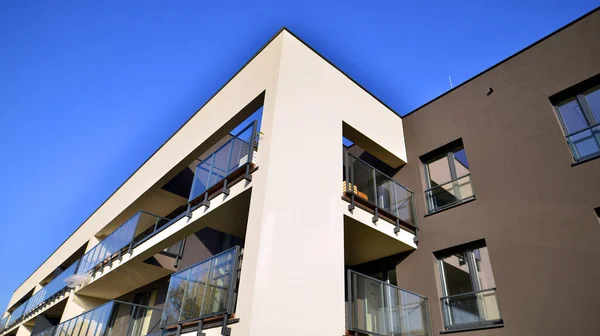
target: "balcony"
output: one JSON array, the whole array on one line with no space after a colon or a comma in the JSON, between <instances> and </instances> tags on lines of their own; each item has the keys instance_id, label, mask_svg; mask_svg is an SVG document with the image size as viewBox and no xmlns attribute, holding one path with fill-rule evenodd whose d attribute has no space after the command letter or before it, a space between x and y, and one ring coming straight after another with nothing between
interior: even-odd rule
<instances>
[{"instance_id":1,"label":"balcony","mask_svg":"<svg viewBox=\"0 0 600 336\"><path fill-rule=\"evenodd\" d=\"M200 327L197 333L201 332L203 321L223 319L223 326L227 325L228 318L232 317L234 312L238 279L240 267L241 251L240 247L235 247L172 275L170 281L161 322L161 328L166 330L175 329L181 330L181 328L191 325Z\"/></svg>"},{"instance_id":2,"label":"balcony","mask_svg":"<svg viewBox=\"0 0 600 336\"><path fill-rule=\"evenodd\" d=\"M444 326L446 330L471 329L502 324L503 322L499 307L495 288L479 291L454 295L441 298L442 308L443 312Z\"/></svg>"},{"instance_id":3,"label":"balcony","mask_svg":"<svg viewBox=\"0 0 600 336\"><path fill-rule=\"evenodd\" d=\"M33 295L27 302L26 307L24 311L24 315L26 315L40 307L57 295L59 295L67 289L67 284L65 280L75 273L76 268L77 269L79 261L76 261L66 269L59 274L49 283L40 290Z\"/></svg>"},{"instance_id":4,"label":"balcony","mask_svg":"<svg viewBox=\"0 0 600 336\"><path fill-rule=\"evenodd\" d=\"M10 315L7 315L7 316L1 319L0 320L0 333L4 331L7 325L8 321L10 317Z\"/></svg>"},{"instance_id":5,"label":"balcony","mask_svg":"<svg viewBox=\"0 0 600 336\"><path fill-rule=\"evenodd\" d=\"M348 269L347 286L348 303L347 326L349 332L355 335L362 334L382 336L394 336L398 335L409 336L432 336L428 299L422 296L399 288L390 284Z\"/></svg>"},{"instance_id":6,"label":"balcony","mask_svg":"<svg viewBox=\"0 0 600 336\"><path fill-rule=\"evenodd\" d=\"M600 155L600 124L596 124L568 135L565 137L573 154L575 161L578 162Z\"/></svg>"},{"instance_id":7,"label":"balcony","mask_svg":"<svg viewBox=\"0 0 600 336\"><path fill-rule=\"evenodd\" d=\"M425 190L429 213L436 212L466 201L473 199L474 197L470 174L468 174L445 183L433 187L429 189Z\"/></svg>"},{"instance_id":8,"label":"balcony","mask_svg":"<svg viewBox=\"0 0 600 336\"><path fill-rule=\"evenodd\" d=\"M32 334L32 336L140 336L151 335L160 333L159 324L162 310L126 302L116 301L110 301L105 304L59 324L59 325Z\"/></svg>"},{"instance_id":9,"label":"balcony","mask_svg":"<svg viewBox=\"0 0 600 336\"><path fill-rule=\"evenodd\" d=\"M208 207L211 196L221 191L226 194L229 194L228 186L244 178L251 181L251 173L256 167L258 144L258 121L254 121L244 128L215 151L203 160L196 166L193 181L189 198L189 203L190 207L199 203ZM248 159L251 152L252 158Z\"/></svg>"},{"instance_id":10,"label":"balcony","mask_svg":"<svg viewBox=\"0 0 600 336\"><path fill-rule=\"evenodd\" d=\"M370 209L374 214L373 220L374 222L381 217L396 224L395 232L399 232L401 226L405 227L414 232L418 229L415 202L413 192L359 158L344 150L344 176L346 177L342 183L342 188L345 198L351 203L348 209L353 209L355 204Z\"/></svg>"},{"instance_id":11,"label":"balcony","mask_svg":"<svg viewBox=\"0 0 600 336\"><path fill-rule=\"evenodd\" d=\"M106 264L112 264L113 259L117 259L121 257L124 252L130 252L135 242L150 234L169 222L168 219L148 213L144 211L140 211L119 227L85 254L81 259L76 274L83 275L101 268Z\"/></svg>"}]
</instances>

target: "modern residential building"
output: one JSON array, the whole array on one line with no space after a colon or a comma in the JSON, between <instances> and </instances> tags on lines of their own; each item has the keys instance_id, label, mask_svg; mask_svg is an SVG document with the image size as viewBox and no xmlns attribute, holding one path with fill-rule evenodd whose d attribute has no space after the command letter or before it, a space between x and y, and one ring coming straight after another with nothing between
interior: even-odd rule
<instances>
[{"instance_id":1,"label":"modern residential building","mask_svg":"<svg viewBox=\"0 0 600 336\"><path fill-rule=\"evenodd\" d=\"M302 335L337 336L347 335L426 336L450 333L462 335L600 335L596 319L600 314L600 175L600 95L600 11L596 10L405 116L396 113L287 30L282 29L123 184L15 291L0 325L0 336L63 336L226 335L239 336Z\"/></svg>"}]
</instances>

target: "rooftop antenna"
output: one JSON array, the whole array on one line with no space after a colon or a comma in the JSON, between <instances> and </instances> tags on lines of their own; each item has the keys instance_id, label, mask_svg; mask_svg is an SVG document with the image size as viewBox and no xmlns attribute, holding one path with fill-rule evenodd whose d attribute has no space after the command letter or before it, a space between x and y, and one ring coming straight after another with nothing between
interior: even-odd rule
<instances>
[{"instance_id":1,"label":"rooftop antenna","mask_svg":"<svg viewBox=\"0 0 600 336\"><path fill-rule=\"evenodd\" d=\"M453 84L451 78L451 76L448 76L448 78L451 90L453 88Z\"/></svg>"}]
</instances>

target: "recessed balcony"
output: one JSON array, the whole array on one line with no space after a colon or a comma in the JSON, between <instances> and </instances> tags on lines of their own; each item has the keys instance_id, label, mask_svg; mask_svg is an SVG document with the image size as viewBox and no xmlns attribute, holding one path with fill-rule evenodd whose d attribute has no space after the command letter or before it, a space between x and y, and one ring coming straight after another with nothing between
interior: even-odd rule
<instances>
[{"instance_id":1,"label":"recessed balcony","mask_svg":"<svg viewBox=\"0 0 600 336\"><path fill-rule=\"evenodd\" d=\"M347 296L348 300L347 329L350 335L395 336L399 335L408 336L432 336L428 298L418 294L402 289L390 284L348 269L347 276Z\"/></svg>"},{"instance_id":2,"label":"recessed balcony","mask_svg":"<svg viewBox=\"0 0 600 336\"><path fill-rule=\"evenodd\" d=\"M180 331L189 327L196 327L198 334L207 323L219 321L226 333L228 320L233 317L237 295L237 287L241 263L241 247L234 247L188 268L172 275L165 302L164 313L161 320L161 327L165 332L174 331Z\"/></svg>"},{"instance_id":3,"label":"recessed balcony","mask_svg":"<svg viewBox=\"0 0 600 336\"><path fill-rule=\"evenodd\" d=\"M396 225L395 232L399 232L401 227L416 233L418 229L416 210L413 192L382 172L358 157L348 152L348 150L344 148L344 179L342 182L342 190L344 199L350 203L349 210L358 206L373 213L373 223L382 218Z\"/></svg>"},{"instance_id":4,"label":"recessed balcony","mask_svg":"<svg viewBox=\"0 0 600 336\"><path fill-rule=\"evenodd\" d=\"M34 330L31 336L143 336L156 334L160 333L159 325L162 314L162 310L132 303L119 301L109 301L103 305L63 322L58 325L41 330Z\"/></svg>"}]
</instances>

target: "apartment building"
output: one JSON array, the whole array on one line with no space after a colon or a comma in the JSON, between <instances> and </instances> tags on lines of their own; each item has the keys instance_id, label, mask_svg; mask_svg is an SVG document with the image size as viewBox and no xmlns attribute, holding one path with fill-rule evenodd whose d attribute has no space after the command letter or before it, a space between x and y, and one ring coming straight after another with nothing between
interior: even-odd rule
<instances>
[{"instance_id":1,"label":"apartment building","mask_svg":"<svg viewBox=\"0 0 600 336\"><path fill-rule=\"evenodd\" d=\"M448 333L474 335L599 335L595 320L600 313L600 192L600 80L600 11L596 10L405 116L396 113L287 30L281 30L122 185L15 291L0 324L0 336L93 336L196 335L200 336L341 335L427 336Z\"/></svg>"}]
</instances>

